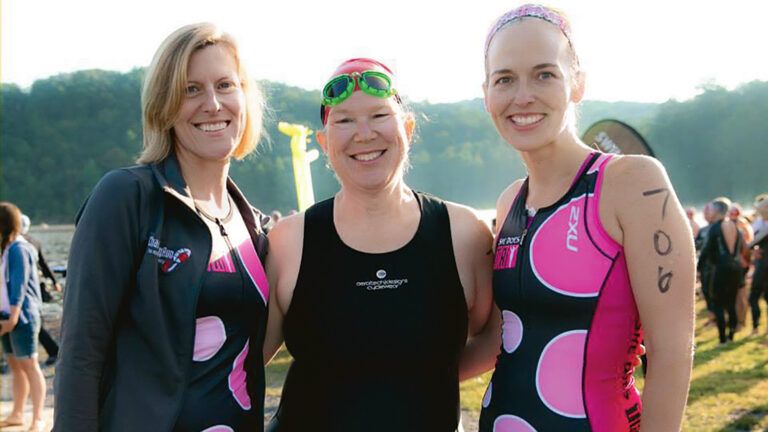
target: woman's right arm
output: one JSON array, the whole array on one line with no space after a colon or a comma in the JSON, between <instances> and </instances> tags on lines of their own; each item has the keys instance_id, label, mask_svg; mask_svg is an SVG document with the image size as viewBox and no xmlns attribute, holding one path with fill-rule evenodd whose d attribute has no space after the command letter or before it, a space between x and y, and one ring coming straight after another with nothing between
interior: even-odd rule
<instances>
[{"instance_id":1,"label":"woman's right arm","mask_svg":"<svg viewBox=\"0 0 768 432\"><path fill-rule=\"evenodd\" d=\"M135 283L135 276L140 256L140 238L141 190L137 176L127 171L120 170L109 173L97 184L78 215L68 259L68 278L64 301L61 335L61 347L55 378L55 431L95 431L99 429L99 391L106 359L113 342L116 318L128 291Z\"/></svg>"},{"instance_id":2,"label":"woman's right arm","mask_svg":"<svg viewBox=\"0 0 768 432\"><path fill-rule=\"evenodd\" d=\"M481 374L493 368L501 347L501 311L493 303L486 323L482 330L468 340L460 358L460 381L465 380ZM496 222L493 235L497 236L503 224L507 214L524 180L518 180L511 185L502 193L497 201ZM490 268L486 271L493 272ZM488 280L493 276L488 275Z\"/></svg>"},{"instance_id":3,"label":"woman's right arm","mask_svg":"<svg viewBox=\"0 0 768 432\"><path fill-rule=\"evenodd\" d=\"M291 302L300 267L303 248L304 214L300 213L281 219L269 233L269 251L266 269L270 287L269 316L263 352L263 357L266 365L278 351L283 342L283 320Z\"/></svg>"}]
</instances>

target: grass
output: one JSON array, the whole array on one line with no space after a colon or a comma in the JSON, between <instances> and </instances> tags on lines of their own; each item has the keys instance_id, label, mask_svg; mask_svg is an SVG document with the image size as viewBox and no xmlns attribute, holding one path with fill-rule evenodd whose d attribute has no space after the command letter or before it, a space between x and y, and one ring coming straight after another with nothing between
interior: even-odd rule
<instances>
[{"instance_id":1,"label":"grass","mask_svg":"<svg viewBox=\"0 0 768 432\"><path fill-rule=\"evenodd\" d=\"M766 313L763 314L763 332L758 336L749 336L749 328L737 333L735 341L722 347L718 344L717 331L714 325L705 325L707 319L703 303L697 303L696 350L688 403L683 426L683 431L708 432L768 431L768 336L764 333ZM491 374L487 374L461 383L462 408L478 416L481 402ZM278 396L291 358L283 349L267 368L267 395ZM638 387L642 389L643 379L637 376ZM751 321L752 316L748 316L748 328Z\"/></svg>"}]
</instances>

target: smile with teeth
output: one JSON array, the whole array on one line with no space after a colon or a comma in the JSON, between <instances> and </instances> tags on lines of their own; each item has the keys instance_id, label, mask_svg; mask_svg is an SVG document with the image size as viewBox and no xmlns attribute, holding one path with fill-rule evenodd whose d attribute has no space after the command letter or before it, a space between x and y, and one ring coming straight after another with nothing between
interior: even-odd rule
<instances>
[{"instance_id":1,"label":"smile with teeth","mask_svg":"<svg viewBox=\"0 0 768 432\"><path fill-rule=\"evenodd\" d=\"M380 151L375 151L366 153L362 153L358 154L352 156L355 160L367 162L378 158L385 152L382 150L378 150Z\"/></svg>"},{"instance_id":2,"label":"smile with teeth","mask_svg":"<svg viewBox=\"0 0 768 432\"><path fill-rule=\"evenodd\" d=\"M514 124L521 126L525 126L530 125L536 123L540 121L545 117L544 114L516 114L509 117Z\"/></svg>"},{"instance_id":3,"label":"smile with teeth","mask_svg":"<svg viewBox=\"0 0 768 432\"><path fill-rule=\"evenodd\" d=\"M221 130L227 127L229 123L228 121L221 121L219 122L205 123L201 123L195 124L196 128L205 132L213 132Z\"/></svg>"}]
</instances>

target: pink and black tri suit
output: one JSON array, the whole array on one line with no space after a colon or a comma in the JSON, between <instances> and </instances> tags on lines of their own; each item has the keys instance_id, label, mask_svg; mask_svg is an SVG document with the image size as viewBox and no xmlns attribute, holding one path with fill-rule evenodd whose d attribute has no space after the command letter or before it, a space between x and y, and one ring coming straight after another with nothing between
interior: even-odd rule
<instances>
[{"instance_id":1,"label":"pink and black tri suit","mask_svg":"<svg viewBox=\"0 0 768 432\"><path fill-rule=\"evenodd\" d=\"M501 311L503 319L501 349L493 376L482 402L480 432L560 431L637 431L640 425L641 401L632 376L632 363L642 334L640 322L629 279L623 248L608 235L601 224L598 211L604 168L612 156L593 152L582 165L568 192L553 205L541 209L532 217L528 217L525 207L528 185L526 180L514 202L496 240L493 285L495 303Z\"/></svg>"}]
</instances>

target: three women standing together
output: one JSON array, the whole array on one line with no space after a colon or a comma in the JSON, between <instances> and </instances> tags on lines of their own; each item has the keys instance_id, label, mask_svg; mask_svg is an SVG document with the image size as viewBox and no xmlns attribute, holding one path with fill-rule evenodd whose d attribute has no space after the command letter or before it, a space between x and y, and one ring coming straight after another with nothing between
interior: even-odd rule
<instances>
[{"instance_id":1,"label":"three women standing together","mask_svg":"<svg viewBox=\"0 0 768 432\"><path fill-rule=\"evenodd\" d=\"M566 430L629 431L642 430L676 430L680 428L690 374L693 319L693 247L683 213L660 163L644 157L614 157L593 152L576 137L572 113L584 92L584 80L565 15L543 6L525 5L500 17L486 42L484 104L501 136L522 156L529 176L512 184L499 198L495 246L490 231L470 209L411 189L403 180L416 119L402 102L392 70L372 59L352 59L341 64L324 87L318 140L341 185L340 192L303 213L283 219L270 233L268 249L260 217L227 176L230 159L244 157L254 146L260 131L261 103L242 66L234 40L207 24L184 27L164 41L148 71L143 94L145 149L140 166L111 172L97 185L80 214L70 257L60 360L57 372L56 430L147 430L202 431L263 430L264 364L284 341L293 358L278 411L269 430L397 431L451 431L459 427L459 381L497 366L482 406L481 431ZM633 363L641 338L647 347L649 366L642 402L632 382Z\"/></svg>"}]
</instances>

